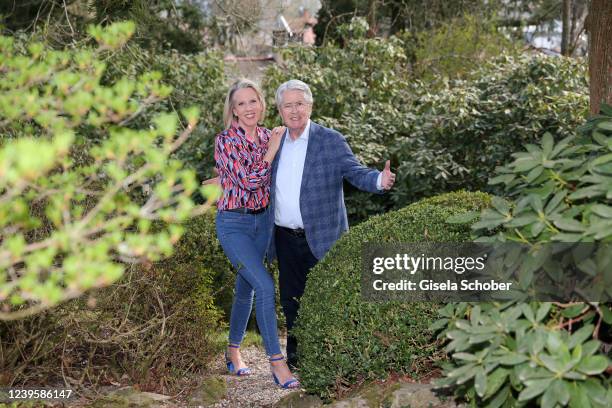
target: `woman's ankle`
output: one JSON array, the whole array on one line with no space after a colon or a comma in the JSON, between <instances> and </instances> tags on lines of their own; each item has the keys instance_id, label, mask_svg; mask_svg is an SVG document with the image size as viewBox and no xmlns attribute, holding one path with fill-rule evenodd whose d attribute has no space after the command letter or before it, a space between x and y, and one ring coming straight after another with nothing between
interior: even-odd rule
<instances>
[{"instance_id":1,"label":"woman's ankle","mask_svg":"<svg viewBox=\"0 0 612 408\"><path fill-rule=\"evenodd\" d=\"M270 356L269 357L269 361L272 366L277 367L281 367L284 365L286 365L286 361L283 355L281 354L275 354Z\"/></svg>"}]
</instances>

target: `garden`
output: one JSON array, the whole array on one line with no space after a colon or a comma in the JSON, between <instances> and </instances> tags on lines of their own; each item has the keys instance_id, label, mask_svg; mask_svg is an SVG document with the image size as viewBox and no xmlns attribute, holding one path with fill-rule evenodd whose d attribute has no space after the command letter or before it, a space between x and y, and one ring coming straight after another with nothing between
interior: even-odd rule
<instances>
[{"instance_id":1,"label":"garden","mask_svg":"<svg viewBox=\"0 0 612 408\"><path fill-rule=\"evenodd\" d=\"M223 104L229 83L244 74L234 62L256 48L239 48L244 38L261 30L268 5L257 1L200 1L39 0L0 7L0 406L39 406L40 400L2 400L4 389L71 389L73 400L43 402L68 406L318 406L361 401L368 406L403 406L397 391L401 385L422 386L441 403L478 407L612 407L612 251L608 251L612 238L612 4L604 0L424 2L420 0L319 2L316 45L293 43L271 47L274 57L258 78L269 107L264 125L270 129L281 124L274 99L279 84L296 78L310 85L314 98L312 121L341 132L361 163L381 170L389 159L397 178L391 191L378 195L361 192L345 181L344 194L350 228L309 273L294 334L298 340L300 392L279 392L265 400L233 399L241 384L221 374L236 275L216 236L215 215L219 187L203 182L215 176L214 142L223 125ZM565 289L566 301L542 301L530 298L475 302L370 301L361 294L364 245L471 243L520 243L536 255L525 257L521 285L531 287L542 274ZM551 24L557 17L568 24L558 56L526 44L517 27ZM253 312L244 346L265 355ZM127 387L162 399L135 402L113 392ZM581 23L588 34L588 54L578 56ZM584 294L563 271L587 288L598 289L599 299ZM287 335L277 292L278 333ZM552 253L540 249L566 243L565 252ZM278 264L271 263L268 269L278 281ZM273 388L268 372L265 383L254 386ZM587 254L579 244L593 245Z\"/></svg>"}]
</instances>

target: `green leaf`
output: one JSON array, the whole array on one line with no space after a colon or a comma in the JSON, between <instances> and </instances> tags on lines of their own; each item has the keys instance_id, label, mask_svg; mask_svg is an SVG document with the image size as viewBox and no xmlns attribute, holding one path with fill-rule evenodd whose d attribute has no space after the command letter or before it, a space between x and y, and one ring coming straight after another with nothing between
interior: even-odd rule
<instances>
[{"instance_id":1,"label":"green leaf","mask_svg":"<svg viewBox=\"0 0 612 408\"><path fill-rule=\"evenodd\" d=\"M575 317L582 313L582 312L585 307L586 306L582 303L578 303L580 304L573 305L564 309L562 312L563 317L571 318Z\"/></svg>"},{"instance_id":2,"label":"green leaf","mask_svg":"<svg viewBox=\"0 0 612 408\"><path fill-rule=\"evenodd\" d=\"M553 354L558 354L563 352L567 347L565 344L559 331L549 331L546 344L547 349Z\"/></svg>"},{"instance_id":3,"label":"green leaf","mask_svg":"<svg viewBox=\"0 0 612 408\"><path fill-rule=\"evenodd\" d=\"M500 364L507 365L516 365L526 361L530 359L526 355L513 352L508 352L508 353L502 356L499 360Z\"/></svg>"},{"instance_id":4,"label":"green leaf","mask_svg":"<svg viewBox=\"0 0 612 408\"><path fill-rule=\"evenodd\" d=\"M595 204L590 207L592 212L604 218L612 218L612 207L610 206L605 205L601 204Z\"/></svg>"},{"instance_id":5,"label":"green leaf","mask_svg":"<svg viewBox=\"0 0 612 408\"><path fill-rule=\"evenodd\" d=\"M532 207L535 211L537 213L543 213L543 208L542 199L539 195L535 194L530 194L530 198Z\"/></svg>"},{"instance_id":6,"label":"green leaf","mask_svg":"<svg viewBox=\"0 0 612 408\"><path fill-rule=\"evenodd\" d=\"M545 391L541 399L540 406L542 408L554 408L558 401L558 396L553 388L554 387L548 387Z\"/></svg>"},{"instance_id":7,"label":"green leaf","mask_svg":"<svg viewBox=\"0 0 612 408\"><path fill-rule=\"evenodd\" d=\"M531 158L526 158L522 159L518 159L511 164L512 167L513 165L513 170L517 172L523 172L528 171L539 165L539 162Z\"/></svg>"},{"instance_id":8,"label":"green leaf","mask_svg":"<svg viewBox=\"0 0 612 408\"><path fill-rule=\"evenodd\" d=\"M549 302L544 302L543 304L542 302L536 314L536 321L539 322L547 315L551 308L552 304Z\"/></svg>"},{"instance_id":9,"label":"green leaf","mask_svg":"<svg viewBox=\"0 0 612 408\"><path fill-rule=\"evenodd\" d=\"M498 368L488 375L487 381L487 385L486 390L484 396L484 400L489 398L496 393L499 388L504 384L507 377L510 371L502 367L498 367Z\"/></svg>"},{"instance_id":10,"label":"green leaf","mask_svg":"<svg viewBox=\"0 0 612 408\"><path fill-rule=\"evenodd\" d=\"M553 138L551 134L547 132L543 135L542 140L542 146L543 156L545 157L549 157L550 153L552 152L553 146Z\"/></svg>"},{"instance_id":11,"label":"green leaf","mask_svg":"<svg viewBox=\"0 0 612 408\"><path fill-rule=\"evenodd\" d=\"M571 335L570 340L567 346L571 349L583 343L592 336L594 329L594 325L588 324L581 328Z\"/></svg>"},{"instance_id":12,"label":"green leaf","mask_svg":"<svg viewBox=\"0 0 612 408\"><path fill-rule=\"evenodd\" d=\"M529 183L531 183L535 181L542 173L543 172L545 167L543 166L536 166L525 176L525 180Z\"/></svg>"},{"instance_id":13,"label":"green leaf","mask_svg":"<svg viewBox=\"0 0 612 408\"><path fill-rule=\"evenodd\" d=\"M505 200L499 197L495 196L493 196L491 200L491 203L494 208L502 214L505 215L509 214L510 210L510 204Z\"/></svg>"},{"instance_id":14,"label":"green leaf","mask_svg":"<svg viewBox=\"0 0 612 408\"><path fill-rule=\"evenodd\" d=\"M581 383L574 382L569 385L570 400L569 405L572 408L590 408L591 406L589 399L586 393L584 388Z\"/></svg>"},{"instance_id":15,"label":"green leaf","mask_svg":"<svg viewBox=\"0 0 612 408\"><path fill-rule=\"evenodd\" d=\"M538 217L532 213L524 215L522 215L517 217L513 217L511 221L505 224L505 227L509 228L520 227L531 224L532 223L538 220Z\"/></svg>"},{"instance_id":16,"label":"green leaf","mask_svg":"<svg viewBox=\"0 0 612 408\"><path fill-rule=\"evenodd\" d=\"M530 305L526 303L525 303L521 305L521 307L523 314L531 323L535 323L535 317Z\"/></svg>"},{"instance_id":17,"label":"green leaf","mask_svg":"<svg viewBox=\"0 0 612 408\"><path fill-rule=\"evenodd\" d=\"M587 356L577 365L576 370L588 375L596 375L601 373L607 369L608 365L608 361L607 357L600 355L593 356Z\"/></svg>"},{"instance_id":18,"label":"green leaf","mask_svg":"<svg viewBox=\"0 0 612 408\"><path fill-rule=\"evenodd\" d=\"M565 218L555 220L553 224L557 227L563 230L573 232L582 232L586 230L585 226L579 222L573 219Z\"/></svg>"},{"instance_id":19,"label":"green leaf","mask_svg":"<svg viewBox=\"0 0 612 408\"><path fill-rule=\"evenodd\" d=\"M478 359L475 355L467 353L461 352L457 353L455 353L451 356L455 359L469 361L477 361Z\"/></svg>"},{"instance_id":20,"label":"green leaf","mask_svg":"<svg viewBox=\"0 0 612 408\"><path fill-rule=\"evenodd\" d=\"M518 400L522 402L523 401L527 401L532 399L543 393L550 385L553 379L549 377L548 379L534 380L529 381L529 385L519 394Z\"/></svg>"},{"instance_id":21,"label":"green leaf","mask_svg":"<svg viewBox=\"0 0 612 408\"><path fill-rule=\"evenodd\" d=\"M476 392L480 397L484 397L487 386L487 377L484 371L484 369L480 368L477 372L475 376L475 380L474 385Z\"/></svg>"},{"instance_id":22,"label":"green leaf","mask_svg":"<svg viewBox=\"0 0 612 408\"><path fill-rule=\"evenodd\" d=\"M598 166L609 162L612 161L612 153L611 153L601 156L600 156L593 160L591 163L592 166Z\"/></svg>"},{"instance_id":23,"label":"green leaf","mask_svg":"<svg viewBox=\"0 0 612 408\"><path fill-rule=\"evenodd\" d=\"M502 174L502 175L491 178L488 182L489 185L503 184L507 184L511 182L515 179L515 175L511 174Z\"/></svg>"},{"instance_id":24,"label":"green leaf","mask_svg":"<svg viewBox=\"0 0 612 408\"><path fill-rule=\"evenodd\" d=\"M598 122L597 126L599 129L610 130L612 131L612 121L604 121L599 123Z\"/></svg>"}]
</instances>

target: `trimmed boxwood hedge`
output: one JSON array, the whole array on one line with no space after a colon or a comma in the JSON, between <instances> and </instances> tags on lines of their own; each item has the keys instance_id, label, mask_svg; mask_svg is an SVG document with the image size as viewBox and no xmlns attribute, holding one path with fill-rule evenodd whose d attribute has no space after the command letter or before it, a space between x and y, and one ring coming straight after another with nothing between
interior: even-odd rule
<instances>
[{"instance_id":1,"label":"trimmed boxwood hedge","mask_svg":"<svg viewBox=\"0 0 612 408\"><path fill-rule=\"evenodd\" d=\"M484 193L454 192L422 200L397 211L374 217L350 230L310 272L295 331L299 343L300 379L307 391L329 398L347 386L369 379L380 378L391 372L414 374L438 353L439 348L428 328L437 315L437 303L368 302L362 300L360 291L362 243L367 242L385 243L436 242L462 242L470 240L470 225L446 224L446 218L472 210L479 210L489 206L490 196Z\"/></svg>"}]
</instances>

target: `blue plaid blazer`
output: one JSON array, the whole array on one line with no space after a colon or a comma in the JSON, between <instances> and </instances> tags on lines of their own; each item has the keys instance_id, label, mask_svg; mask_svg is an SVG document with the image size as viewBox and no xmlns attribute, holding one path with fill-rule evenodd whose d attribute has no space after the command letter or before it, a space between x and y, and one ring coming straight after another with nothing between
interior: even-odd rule
<instances>
[{"instance_id":1,"label":"blue plaid blazer","mask_svg":"<svg viewBox=\"0 0 612 408\"><path fill-rule=\"evenodd\" d=\"M300 209L307 241L313 254L317 259L321 259L344 232L348 230L348 223L343 191L343 179L347 180L357 188L364 191L383 194L383 191L377 189L376 183L380 171L366 167L359 162L352 152L344 136L336 131L317 124L311 121L311 123L300 193ZM271 197L271 205L274 206L275 184L280 154L277 154L272 164ZM271 259L275 257L274 240L272 237L269 253ZM280 150L285 142L283 138Z\"/></svg>"}]
</instances>

